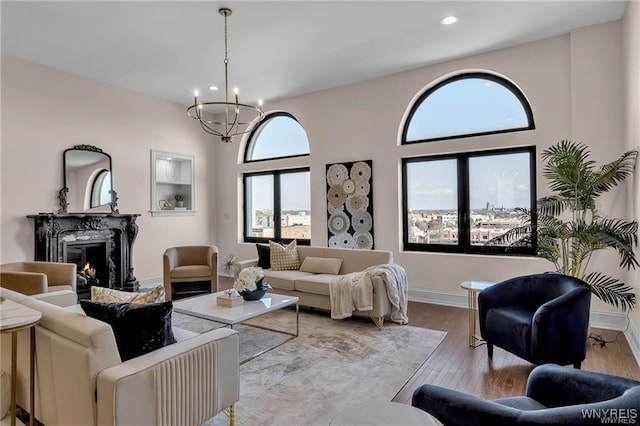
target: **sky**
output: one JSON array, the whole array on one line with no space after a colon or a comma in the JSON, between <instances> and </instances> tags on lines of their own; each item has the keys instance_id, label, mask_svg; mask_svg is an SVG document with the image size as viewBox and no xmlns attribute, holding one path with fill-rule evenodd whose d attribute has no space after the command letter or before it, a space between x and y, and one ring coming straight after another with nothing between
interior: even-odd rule
<instances>
[{"instance_id":1,"label":"sky","mask_svg":"<svg viewBox=\"0 0 640 426\"><path fill-rule=\"evenodd\" d=\"M496 130L528 127L528 119L523 105L510 89L496 82L482 78L466 78L452 81L434 90L419 104L409 123L407 134L407 141ZM528 152L496 156L482 156L469 159L470 205L472 209L484 209L488 203L498 208L530 207L530 165ZM407 164L409 209L457 209L456 159ZM289 116L277 115L265 122L255 137L251 159L260 159L309 153L308 137L301 125ZM282 175L282 210L310 210L310 173L297 173L292 175ZM273 209L273 182L271 176L252 177L253 210Z\"/></svg>"}]
</instances>

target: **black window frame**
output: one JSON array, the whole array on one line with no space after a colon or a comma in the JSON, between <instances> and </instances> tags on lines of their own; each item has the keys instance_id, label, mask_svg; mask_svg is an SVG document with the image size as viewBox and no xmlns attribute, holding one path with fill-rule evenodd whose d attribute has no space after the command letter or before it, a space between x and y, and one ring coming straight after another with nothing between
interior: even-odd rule
<instances>
[{"instance_id":1,"label":"black window frame","mask_svg":"<svg viewBox=\"0 0 640 426\"><path fill-rule=\"evenodd\" d=\"M532 109L524 94L516 85L502 77L493 74L482 72L469 72L455 75L440 82L431 87L422 94L414 103L408 115L403 128L401 142L402 145L408 145L446 140L506 133L523 131L536 129ZM458 134L417 140L407 141L407 136L408 128L417 110L428 97L442 87L449 84L457 81L472 78L485 79L501 85L510 91L520 102L525 112L528 121L528 125L523 127L481 132Z\"/></svg>"},{"instance_id":2,"label":"black window frame","mask_svg":"<svg viewBox=\"0 0 640 426\"><path fill-rule=\"evenodd\" d=\"M256 141L255 139L261 130L263 126L267 124L272 119L278 117L287 117L294 120L304 129L298 120L290 113L282 111L267 113L261 122L252 129L249 135L247 144L246 144L243 157L244 163L253 163L276 160L288 158L306 157L310 155L310 152L303 154L299 154L282 156L256 159L250 159L249 156L252 149Z\"/></svg>"},{"instance_id":3,"label":"black window frame","mask_svg":"<svg viewBox=\"0 0 640 426\"><path fill-rule=\"evenodd\" d=\"M268 243L269 240L287 244L294 240L294 238L282 238L281 221L282 216L281 205L281 197L280 176L286 174L305 172L311 172L310 167L300 167L298 168L273 170L244 173L243 178L243 239L245 243ZM273 176L273 187L274 233L274 237L256 237L249 235L247 227L247 214L249 213L247 209L247 178L256 176ZM296 239L298 245L310 245L312 239Z\"/></svg>"},{"instance_id":4,"label":"black window frame","mask_svg":"<svg viewBox=\"0 0 640 426\"><path fill-rule=\"evenodd\" d=\"M537 198L536 171L536 146L526 146L525 147L505 148L492 150L463 152L450 154L402 158L402 194L403 216L403 250L417 252L437 252L471 254L524 255L536 256L537 250L537 238L533 239L531 247L484 246L471 244L471 230L469 218L471 214L469 188L469 159L477 157L521 153L529 153L530 159L529 165L530 171L530 204L533 235L536 235L537 224L536 219ZM407 168L407 164L426 161L436 161L454 158L457 162L458 218L458 244L435 244L409 243L409 222Z\"/></svg>"}]
</instances>

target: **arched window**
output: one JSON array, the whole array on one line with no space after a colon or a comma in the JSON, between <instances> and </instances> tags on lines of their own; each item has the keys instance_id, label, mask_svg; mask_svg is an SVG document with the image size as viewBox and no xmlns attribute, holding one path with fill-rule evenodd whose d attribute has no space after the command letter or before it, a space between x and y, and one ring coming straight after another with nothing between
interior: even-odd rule
<instances>
[{"instance_id":1,"label":"arched window","mask_svg":"<svg viewBox=\"0 0 640 426\"><path fill-rule=\"evenodd\" d=\"M245 163L261 161L265 167L258 171L243 174L244 204L244 228L243 233L245 242L267 242L271 240L287 242L295 239L300 245L310 245L311 214L310 171L309 166L283 169L278 167L278 162L273 162L273 168L269 161L285 158L309 156L309 146L306 133L300 124L291 114L284 112L270 113L249 136L244 159Z\"/></svg>"},{"instance_id":2,"label":"arched window","mask_svg":"<svg viewBox=\"0 0 640 426\"><path fill-rule=\"evenodd\" d=\"M97 173L91 187L90 207L92 208L107 204L111 202L111 196L110 192L111 186L111 175L109 170L104 169Z\"/></svg>"},{"instance_id":3,"label":"arched window","mask_svg":"<svg viewBox=\"0 0 640 426\"><path fill-rule=\"evenodd\" d=\"M460 74L444 80L425 91L414 104L403 129L402 144L406 144L527 130L535 128L532 110L523 93L512 82L492 74L475 72Z\"/></svg>"},{"instance_id":4,"label":"arched window","mask_svg":"<svg viewBox=\"0 0 640 426\"><path fill-rule=\"evenodd\" d=\"M536 179L535 146L523 146L520 139L514 148L507 138L488 135L535 129L532 110L524 95L514 83L493 74L478 72L468 72L446 78L430 87L419 96L411 108L403 128L402 145L478 136L484 136L488 145L495 141L494 149L484 148L478 151L466 147L462 151L450 150L445 154L429 153L431 147L423 145L425 155L402 158L403 248L408 251L425 251L494 254L534 254L538 246L535 238L526 245L511 248L496 239L507 232L531 226L535 229L536 191Z\"/></svg>"},{"instance_id":5,"label":"arched window","mask_svg":"<svg viewBox=\"0 0 640 426\"><path fill-rule=\"evenodd\" d=\"M300 124L291 114L284 112L276 112L267 115L257 128L252 131L249 137L249 141L247 145L244 158L245 162L309 155L309 145L306 133Z\"/></svg>"}]
</instances>

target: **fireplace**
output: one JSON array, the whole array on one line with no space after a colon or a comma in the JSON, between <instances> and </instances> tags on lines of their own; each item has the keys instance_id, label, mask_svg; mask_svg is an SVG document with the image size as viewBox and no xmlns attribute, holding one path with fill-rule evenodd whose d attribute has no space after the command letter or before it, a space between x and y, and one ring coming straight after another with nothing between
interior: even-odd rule
<instances>
[{"instance_id":1,"label":"fireplace","mask_svg":"<svg viewBox=\"0 0 640 426\"><path fill-rule=\"evenodd\" d=\"M35 221L35 261L42 261L75 263L78 267L77 291L80 298L90 298L90 286L98 286L127 291L138 291L139 284L133 272L131 257L133 246L138 230L136 223L137 214L101 213L86 213L54 214L50 213L28 216Z\"/></svg>"},{"instance_id":2,"label":"fireplace","mask_svg":"<svg viewBox=\"0 0 640 426\"><path fill-rule=\"evenodd\" d=\"M112 278L115 267L113 255L108 248L109 245L107 240L94 240L89 242L81 241L65 242L63 246L63 258L65 262L77 264L77 292L80 299L86 299L90 298L90 288L93 286L112 287L113 282Z\"/></svg>"}]
</instances>

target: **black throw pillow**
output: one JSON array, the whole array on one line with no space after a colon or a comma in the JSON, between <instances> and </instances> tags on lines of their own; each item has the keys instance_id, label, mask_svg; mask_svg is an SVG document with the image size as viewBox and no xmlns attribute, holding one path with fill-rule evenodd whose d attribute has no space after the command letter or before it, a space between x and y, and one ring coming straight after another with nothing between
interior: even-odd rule
<instances>
[{"instance_id":1,"label":"black throw pillow","mask_svg":"<svg viewBox=\"0 0 640 426\"><path fill-rule=\"evenodd\" d=\"M264 269L271 269L270 258L270 246L267 244L256 244L257 251L258 255L258 262L257 266Z\"/></svg>"},{"instance_id":2,"label":"black throw pillow","mask_svg":"<svg viewBox=\"0 0 640 426\"><path fill-rule=\"evenodd\" d=\"M119 303L101 302L86 300L80 300L80 304L86 315L110 324L113 330L121 360L125 361L153 351L176 342L172 329L171 321L172 309L172 301L148 304Z\"/></svg>"}]
</instances>

